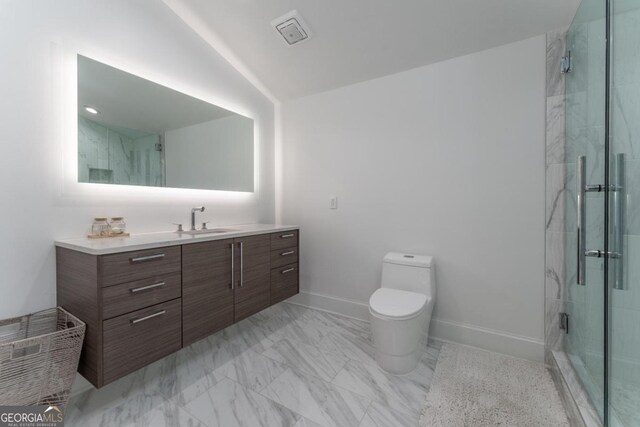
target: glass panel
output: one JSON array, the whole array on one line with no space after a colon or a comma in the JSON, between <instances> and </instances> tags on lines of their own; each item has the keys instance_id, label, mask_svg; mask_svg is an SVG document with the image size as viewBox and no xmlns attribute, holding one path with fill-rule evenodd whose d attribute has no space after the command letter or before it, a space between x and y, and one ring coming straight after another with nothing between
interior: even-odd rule
<instances>
[{"instance_id":1,"label":"glass panel","mask_svg":"<svg viewBox=\"0 0 640 427\"><path fill-rule=\"evenodd\" d=\"M605 283L603 258L584 257L584 285L577 284L578 259L577 228L578 195L577 156L585 156L585 184L604 184L605 146L605 80L606 58L605 25L605 2L601 0L583 0L567 35L567 49L571 51L572 71L565 76L566 116L566 159L567 163L565 201L565 261L566 281L565 292L566 310L569 315L570 327L565 342L565 350L572 364L600 417L604 420L604 365L604 309ZM585 249L602 249L604 245L604 218L605 196L603 192L587 192L584 198Z\"/></svg>"},{"instance_id":2,"label":"glass panel","mask_svg":"<svg viewBox=\"0 0 640 427\"><path fill-rule=\"evenodd\" d=\"M79 182L115 184L126 185L165 186L165 177L162 152L160 141L160 135L106 125L79 115L78 120L78 142Z\"/></svg>"},{"instance_id":3,"label":"glass panel","mask_svg":"<svg viewBox=\"0 0 640 427\"><path fill-rule=\"evenodd\" d=\"M611 105L610 110L611 131L609 165L611 185L617 185L610 198L609 250L622 253L622 258L609 260L609 368L609 426L640 426L640 119L640 5L638 1L613 0L612 5Z\"/></svg>"}]
</instances>

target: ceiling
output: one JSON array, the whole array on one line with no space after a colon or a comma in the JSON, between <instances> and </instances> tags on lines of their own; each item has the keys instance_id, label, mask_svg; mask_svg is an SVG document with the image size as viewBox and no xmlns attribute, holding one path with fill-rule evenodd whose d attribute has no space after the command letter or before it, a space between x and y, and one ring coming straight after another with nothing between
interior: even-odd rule
<instances>
[{"instance_id":1,"label":"ceiling","mask_svg":"<svg viewBox=\"0 0 640 427\"><path fill-rule=\"evenodd\" d=\"M150 134L162 134L166 131L185 127L229 116L235 113L209 103L93 60L79 55L78 60L78 113L89 119L107 126L133 139ZM85 111L85 106L96 108L100 113L96 116Z\"/></svg>"},{"instance_id":2,"label":"ceiling","mask_svg":"<svg viewBox=\"0 0 640 427\"><path fill-rule=\"evenodd\" d=\"M524 39L566 26L570 23L580 0L324 0L171 0L179 3L207 26L278 99L285 100L312 94L429 64ZM314 34L310 40L299 45L286 46L269 22L294 9L298 10Z\"/></svg>"}]
</instances>

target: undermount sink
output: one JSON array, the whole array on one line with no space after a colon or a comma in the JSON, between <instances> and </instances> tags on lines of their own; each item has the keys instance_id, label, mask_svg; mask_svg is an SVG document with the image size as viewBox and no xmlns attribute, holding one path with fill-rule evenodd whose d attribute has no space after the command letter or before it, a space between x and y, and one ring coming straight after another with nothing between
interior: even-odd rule
<instances>
[{"instance_id":1,"label":"undermount sink","mask_svg":"<svg viewBox=\"0 0 640 427\"><path fill-rule=\"evenodd\" d=\"M230 232L237 231L233 229L215 228L217 229L204 229L194 230L176 231L176 233L183 234L193 235L208 234L217 234Z\"/></svg>"}]
</instances>

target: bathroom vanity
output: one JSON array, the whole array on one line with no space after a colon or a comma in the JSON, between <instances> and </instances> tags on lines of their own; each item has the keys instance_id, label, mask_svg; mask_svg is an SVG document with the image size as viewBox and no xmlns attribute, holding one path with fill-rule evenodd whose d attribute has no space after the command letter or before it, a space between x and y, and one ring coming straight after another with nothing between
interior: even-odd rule
<instances>
[{"instance_id":1,"label":"bathroom vanity","mask_svg":"<svg viewBox=\"0 0 640 427\"><path fill-rule=\"evenodd\" d=\"M253 224L233 227L225 232L194 235L182 233L156 233L133 235L129 238L95 240L79 239L56 241L57 277L57 303L84 321L87 327L79 372L96 387L101 387L249 316L298 293L299 289L298 247L299 241L299 227Z\"/></svg>"}]
</instances>

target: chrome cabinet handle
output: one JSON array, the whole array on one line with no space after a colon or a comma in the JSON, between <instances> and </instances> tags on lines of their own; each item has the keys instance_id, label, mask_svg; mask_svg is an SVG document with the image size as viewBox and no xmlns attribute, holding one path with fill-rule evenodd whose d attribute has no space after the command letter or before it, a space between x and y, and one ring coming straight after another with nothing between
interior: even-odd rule
<instances>
[{"instance_id":1,"label":"chrome cabinet handle","mask_svg":"<svg viewBox=\"0 0 640 427\"><path fill-rule=\"evenodd\" d=\"M240 242L240 282L239 286L242 287L243 287L243 242Z\"/></svg>"},{"instance_id":2,"label":"chrome cabinet handle","mask_svg":"<svg viewBox=\"0 0 640 427\"><path fill-rule=\"evenodd\" d=\"M165 256L166 255L163 253L157 254L146 256L130 258L130 262L133 263L139 263L157 260L163 259Z\"/></svg>"},{"instance_id":3,"label":"chrome cabinet handle","mask_svg":"<svg viewBox=\"0 0 640 427\"><path fill-rule=\"evenodd\" d=\"M289 234L284 234L279 237L281 238L290 238L295 236L295 234L293 233Z\"/></svg>"},{"instance_id":4,"label":"chrome cabinet handle","mask_svg":"<svg viewBox=\"0 0 640 427\"><path fill-rule=\"evenodd\" d=\"M140 287L138 288L134 288L130 289L131 294L132 293L135 293L143 291L160 287L164 286L167 283L163 282L159 282L157 283L145 286Z\"/></svg>"},{"instance_id":5,"label":"chrome cabinet handle","mask_svg":"<svg viewBox=\"0 0 640 427\"><path fill-rule=\"evenodd\" d=\"M288 268L290 269L286 269L282 271L281 270L281 274L286 274L295 270L295 268Z\"/></svg>"},{"instance_id":6,"label":"chrome cabinet handle","mask_svg":"<svg viewBox=\"0 0 640 427\"><path fill-rule=\"evenodd\" d=\"M284 252L279 255L283 256L286 256L295 254L295 251L286 251L288 252Z\"/></svg>"},{"instance_id":7,"label":"chrome cabinet handle","mask_svg":"<svg viewBox=\"0 0 640 427\"><path fill-rule=\"evenodd\" d=\"M577 264L576 281L578 285L585 285L585 260L586 244L586 205L585 201L586 191L586 156L578 156L576 173L577 175L577 187L576 191L577 205L577 217L576 221L577 231L576 236Z\"/></svg>"},{"instance_id":8,"label":"chrome cabinet handle","mask_svg":"<svg viewBox=\"0 0 640 427\"><path fill-rule=\"evenodd\" d=\"M235 270L235 264L234 260L235 256L235 243L230 243L231 249L231 290L235 290L235 273L234 268Z\"/></svg>"},{"instance_id":9,"label":"chrome cabinet handle","mask_svg":"<svg viewBox=\"0 0 640 427\"><path fill-rule=\"evenodd\" d=\"M132 319L130 321L132 325L134 325L147 320L166 314L166 310L162 310L155 313L140 318Z\"/></svg>"}]
</instances>

